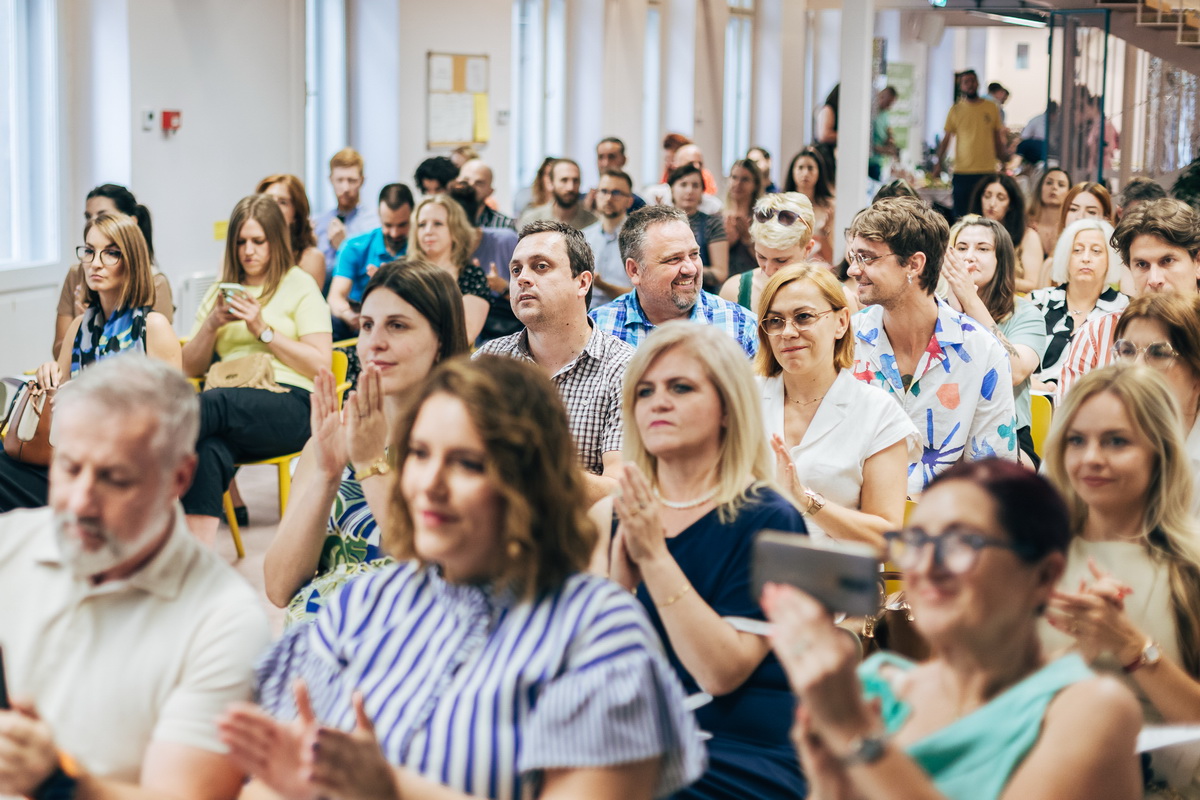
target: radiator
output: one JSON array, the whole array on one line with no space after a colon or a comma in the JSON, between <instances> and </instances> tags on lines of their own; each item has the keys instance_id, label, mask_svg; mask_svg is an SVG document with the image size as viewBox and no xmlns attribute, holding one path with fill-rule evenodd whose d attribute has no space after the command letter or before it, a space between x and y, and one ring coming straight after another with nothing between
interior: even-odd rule
<instances>
[{"instance_id":1,"label":"radiator","mask_svg":"<svg viewBox=\"0 0 1200 800\"><path fill-rule=\"evenodd\" d=\"M180 282L175 293L175 301L176 307L174 328L179 335L186 336L192 329L196 314L204 297L212 285L218 282L218 275L207 273L194 273Z\"/></svg>"}]
</instances>

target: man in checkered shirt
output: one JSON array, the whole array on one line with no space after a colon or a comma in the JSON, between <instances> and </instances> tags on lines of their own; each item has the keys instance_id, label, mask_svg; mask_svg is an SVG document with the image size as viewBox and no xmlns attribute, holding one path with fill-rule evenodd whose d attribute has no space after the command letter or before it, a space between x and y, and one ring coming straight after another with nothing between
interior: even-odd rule
<instances>
[{"instance_id":1,"label":"man in checkered shirt","mask_svg":"<svg viewBox=\"0 0 1200 800\"><path fill-rule=\"evenodd\" d=\"M703 270L699 247L686 215L678 209L666 206L650 205L628 215L619 237L620 250L633 290L590 312L597 326L636 348L659 325L678 319L720 327L736 339L750 358L756 354L758 345L757 322L744 307L702 290Z\"/></svg>"},{"instance_id":2,"label":"man in checkered shirt","mask_svg":"<svg viewBox=\"0 0 1200 800\"><path fill-rule=\"evenodd\" d=\"M587 318L594 273L594 255L580 231L557 220L540 220L527 224L522 230L510 264L510 300L514 314L525 328L517 333L485 343L475 354L493 354L531 361L543 369L557 387L564 402L584 473L590 500L594 502L615 489L622 442L621 390L625 369L634 352L631 346L608 334Z\"/></svg>"}]
</instances>

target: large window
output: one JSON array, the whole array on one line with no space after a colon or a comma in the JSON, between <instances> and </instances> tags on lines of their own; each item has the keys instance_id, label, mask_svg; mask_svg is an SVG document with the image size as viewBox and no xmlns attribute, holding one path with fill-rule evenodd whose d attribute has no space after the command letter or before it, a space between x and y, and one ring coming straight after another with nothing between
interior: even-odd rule
<instances>
[{"instance_id":1,"label":"large window","mask_svg":"<svg viewBox=\"0 0 1200 800\"><path fill-rule=\"evenodd\" d=\"M347 83L346 12L344 0L306 0L306 43L305 182L314 215L332 208L337 201L328 180L328 160L347 143Z\"/></svg>"},{"instance_id":2,"label":"large window","mask_svg":"<svg viewBox=\"0 0 1200 800\"><path fill-rule=\"evenodd\" d=\"M0 220L0 270L57 260L59 247L57 239L59 181L58 166L58 82L55 3L38 0L0 0L0 110Z\"/></svg>"},{"instance_id":3,"label":"large window","mask_svg":"<svg viewBox=\"0 0 1200 800\"><path fill-rule=\"evenodd\" d=\"M751 79L753 42L754 0L729 0L729 17L726 29L722 165L722 170L727 170L732 162L744 156L750 145L749 138L751 118Z\"/></svg>"},{"instance_id":4,"label":"large window","mask_svg":"<svg viewBox=\"0 0 1200 800\"><path fill-rule=\"evenodd\" d=\"M641 167L642 181L648 184L659 183L661 164L659 158L662 133L661 109L662 15L659 0L650 0L647 11L646 29L644 41L642 163Z\"/></svg>"}]
</instances>

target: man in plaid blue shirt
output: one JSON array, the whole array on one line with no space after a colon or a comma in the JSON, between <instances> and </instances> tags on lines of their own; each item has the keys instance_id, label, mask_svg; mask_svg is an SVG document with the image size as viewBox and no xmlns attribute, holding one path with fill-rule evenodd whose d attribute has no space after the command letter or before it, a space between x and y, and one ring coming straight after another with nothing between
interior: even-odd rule
<instances>
[{"instance_id":1,"label":"man in plaid blue shirt","mask_svg":"<svg viewBox=\"0 0 1200 800\"><path fill-rule=\"evenodd\" d=\"M677 208L653 205L629 214L619 238L620 249L633 290L610 303L593 310L590 315L599 328L636 347L659 325L678 319L719 326L735 338L750 358L756 354L758 345L755 321L747 309L702 290L703 269L696 240L685 214Z\"/></svg>"}]
</instances>

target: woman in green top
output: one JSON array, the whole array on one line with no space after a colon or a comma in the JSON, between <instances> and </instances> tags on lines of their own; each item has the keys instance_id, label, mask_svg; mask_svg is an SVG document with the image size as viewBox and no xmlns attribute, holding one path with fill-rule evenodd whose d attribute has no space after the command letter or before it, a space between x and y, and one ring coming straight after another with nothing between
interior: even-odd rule
<instances>
[{"instance_id":1,"label":"woman in green top","mask_svg":"<svg viewBox=\"0 0 1200 800\"><path fill-rule=\"evenodd\" d=\"M764 607L774 626L773 645L801 702L794 737L813 798L825 800L889 798L952 798L960 800L1123 800L1141 797L1141 774L1134 747L1142 718L1135 698L1114 679L1095 676L1077 654L1049 662L1039 643L1038 622L1063 571L1071 533L1062 499L1043 478L1011 462L989 459L958 464L931 482L904 531L888 534L889 558L904 570L914 623L931 648L931 659L918 665L889 654L876 654L858 667L857 648L816 601L794 588L769 585L763 593Z\"/></svg>"},{"instance_id":2,"label":"woman in green top","mask_svg":"<svg viewBox=\"0 0 1200 800\"><path fill-rule=\"evenodd\" d=\"M797 192L765 194L755 202L749 228L757 268L734 276L726 280L719 293L722 298L739 304L757 314L756 307L758 299L771 276L784 266L805 261L816 247L813 241L814 215L812 205L806 196ZM857 310L857 303L851 305L852 311Z\"/></svg>"},{"instance_id":3,"label":"woman in green top","mask_svg":"<svg viewBox=\"0 0 1200 800\"><path fill-rule=\"evenodd\" d=\"M1040 461L1035 452L1031 432L1031 376L1040 364L1048 344L1044 316L1037 306L1015 294L1017 260L1012 239L1000 222L976 215L966 215L952 228L942 270L950 291L947 300L952 307L968 315L993 332L1009 354L1017 419L1017 435L1022 461L1037 467Z\"/></svg>"}]
</instances>

